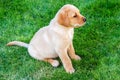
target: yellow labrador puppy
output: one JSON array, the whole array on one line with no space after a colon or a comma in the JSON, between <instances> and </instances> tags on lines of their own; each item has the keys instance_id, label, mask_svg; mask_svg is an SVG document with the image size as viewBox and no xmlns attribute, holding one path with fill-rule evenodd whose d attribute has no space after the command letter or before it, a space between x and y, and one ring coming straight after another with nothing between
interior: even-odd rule
<instances>
[{"instance_id":1,"label":"yellow labrador puppy","mask_svg":"<svg viewBox=\"0 0 120 80\"><path fill-rule=\"evenodd\" d=\"M22 46L28 48L29 55L36 59L45 61L50 63L53 67L57 67L59 64L60 63L56 60L54 60L54 58L59 57L61 60L66 71L66 72L71 73L73 73L75 71L72 65L70 58L77 60L81 59L80 58L77 54L76 56L74 49L72 39L73 41L74 28L76 28L82 26L86 21L85 17L81 15L78 9L74 6L70 4L66 4L68 5L64 5L57 13L54 18L53 18L48 26L42 28L36 32L29 44L28 44L18 41L9 42L7 45L10 46L15 45Z\"/></svg>"}]
</instances>

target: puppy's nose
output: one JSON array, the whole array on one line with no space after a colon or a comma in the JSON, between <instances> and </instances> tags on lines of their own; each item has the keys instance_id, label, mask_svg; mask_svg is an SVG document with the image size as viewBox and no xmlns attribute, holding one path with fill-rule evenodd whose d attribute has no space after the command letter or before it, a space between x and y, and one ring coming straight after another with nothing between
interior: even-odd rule
<instances>
[{"instance_id":1,"label":"puppy's nose","mask_svg":"<svg viewBox=\"0 0 120 80\"><path fill-rule=\"evenodd\" d=\"M86 18L84 16L83 21L86 22Z\"/></svg>"}]
</instances>

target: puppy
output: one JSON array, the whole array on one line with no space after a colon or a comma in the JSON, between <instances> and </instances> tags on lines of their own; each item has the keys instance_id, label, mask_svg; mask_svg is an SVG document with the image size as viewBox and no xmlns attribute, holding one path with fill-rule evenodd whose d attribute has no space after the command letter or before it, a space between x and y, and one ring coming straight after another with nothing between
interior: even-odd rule
<instances>
[{"instance_id":1,"label":"puppy","mask_svg":"<svg viewBox=\"0 0 120 80\"><path fill-rule=\"evenodd\" d=\"M65 5L60 9L52 20L51 20L49 25L45 27L44 27L39 30L35 34L31 40L29 44L27 44L23 42L17 41L10 42L6 45L10 46L15 45L22 46L28 48L29 55L36 59L48 62L54 67L57 67L59 64L58 60L53 59L57 57L59 57L60 58L67 73L74 73L74 71L75 71L73 67L70 59L80 60L80 57L77 55L75 53L72 40L73 40L74 28L80 27L80 26L84 25L86 21L85 17L81 15L78 9L74 6L70 4L66 4L68 5Z\"/></svg>"}]
</instances>

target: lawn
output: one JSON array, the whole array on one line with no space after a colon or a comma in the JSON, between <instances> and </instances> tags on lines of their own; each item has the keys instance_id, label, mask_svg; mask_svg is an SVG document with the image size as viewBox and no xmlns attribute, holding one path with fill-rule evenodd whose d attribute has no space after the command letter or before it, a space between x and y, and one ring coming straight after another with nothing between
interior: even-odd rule
<instances>
[{"instance_id":1,"label":"lawn","mask_svg":"<svg viewBox=\"0 0 120 80\"><path fill-rule=\"evenodd\" d=\"M0 0L0 80L120 80L120 0ZM81 14L85 16L87 18L87 22L83 27L75 29L74 40L73 40L76 53L77 54L81 56L82 60L78 61L72 60L73 65L76 70L75 73L71 74L66 73L61 63L58 68L53 68L50 64L45 62L36 60L30 57L28 53L26 48L15 46L10 47L6 46L7 43L14 40L17 40L29 43L29 42L36 31L44 26L49 24L50 20L54 17L56 13L63 5L68 4L66 3L72 4L76 6L80 9Z\"/></svg>"}]
</instances>

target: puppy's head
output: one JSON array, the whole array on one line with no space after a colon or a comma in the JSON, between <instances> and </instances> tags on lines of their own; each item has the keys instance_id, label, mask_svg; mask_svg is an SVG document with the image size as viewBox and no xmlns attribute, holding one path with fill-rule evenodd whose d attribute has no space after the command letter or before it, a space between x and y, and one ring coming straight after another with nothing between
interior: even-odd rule
<instances>
[{"instance_id":1,"label":"puppy's head","mask_svg":"<svg viewBox=\"0 0 120 80\"><path fill-rule=\"evenodd\" d=\"M73 27L74 28L79 27L85 24L86 20L86 18L80 14L79 9L72 5L68 4L66 5L64 5L59 11L57 16L58 18L58 22L59 24L64 26L67 27Z\"/></svg>"}]
</instances>

